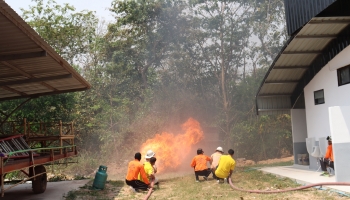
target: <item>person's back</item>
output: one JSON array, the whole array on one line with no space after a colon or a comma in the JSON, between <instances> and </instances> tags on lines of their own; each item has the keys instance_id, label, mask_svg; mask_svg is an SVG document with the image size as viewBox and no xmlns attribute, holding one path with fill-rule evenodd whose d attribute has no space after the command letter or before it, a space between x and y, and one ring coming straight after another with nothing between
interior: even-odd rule
<instances>
[{"instance_id":1,"label":"person's back","mask_svg":"<svg viewBox=\"0 0 350 200\"><path fill-rule=\"evenodd\" d=\"M200 147L197 151L197 155L192 159L190 166L194 168L196 180L196 182L199 182L199 176L205 176L203 177L206 181L211 172L210 168L207 167L207 162L210 162L211 160L209 156L203 154L204 152Z\"/></svg>"},{"instance_id":2,"label":"person's back","mask_svg":"<svg viewBox=\"0 0 350 200\"><path fill-rule=\"evenodd\" d=\"M210 159L207 155L201 154L200 155L196 155L193 159L191 165L191 167L194 167L195 171L199 171L203 170L208 169L207 164L208 161L210 161Z\"/></svg>"},{"instance_id":3,"label":"person's back","mask_svg":"<svg viewBox=\"0 0 350 200\"><path fill-rule=\"evenodd\" d=\"M222 155L220 159L219 165L218 166L215 172L216 176L220 178L227 178L230 172L230 170L234 170L235 164L235 160L229 155Z\"/></svg>"},{"instance_id":4,"label":"person's back","mask_svg":"<svg viewBox=\"0 0 350 200\"><path fill-rule=\"evenodd\" d=\"M141 155L138 151L135 155L135 160L129 162L128 167L125 183L135 189L140 189L145 190L150 187L152 187L153 186L149 185L150 183L145 172L144 167L140 162L141 158ZM138 175L140 174L143 180L143 181L138 180Z\"/></svg>"},{"instance_id":5,"label":"person's back","mask_svg":"<svg viewBox=\"0 0 350 200\"><path fill-rule=\"evenodd\" d=\"M150 178L153 174L154 172L153 167L149 161L146 161L143 165L143 167L147 176L147 177L150 182L151 179ZM138 174L138 179L142 181L144 181L142 177L141 178L141 174Z\"/></svg>"},{"instance_id":6,"label":"person's back","mask_svg":"<svg viewBox=\"0 0 350 200\"><path fill-rule=\"evenodd\" d=\"M222 153L220 152L216 152L212 154L211 157L212 162L211 163L211 168L214 169L216 168L219 162L220 158L222 155Z\"/></svg>"},{"instance_id":7,"label":"person's back","mask_svg":"<svg viewBox=\"0 0 350 200\"><path fill-rule=\"evenodd\" d=\"M142 167L143 169L143 166L139 161L135 159L135 160L129 162L128 167L128 169L126 179L132 181L130 180L134 180L138 179L139 174L141 170Z\"/></svg>"},{"instance_id":8,"label":"person's back","mask_svg":"<svg viewBox=\"0 0 350 200\"><path fill-rule=\"evenodd\" d=\"M229 149L228 151L229 155L222 155L220 158L218 166L215 172L216 177L217 177L220 179L226 179L226 177L228 182L228 178L230 178L235 167L235 160L233 159L234 151L233 149Z\"/></svg>"}]
</instances>

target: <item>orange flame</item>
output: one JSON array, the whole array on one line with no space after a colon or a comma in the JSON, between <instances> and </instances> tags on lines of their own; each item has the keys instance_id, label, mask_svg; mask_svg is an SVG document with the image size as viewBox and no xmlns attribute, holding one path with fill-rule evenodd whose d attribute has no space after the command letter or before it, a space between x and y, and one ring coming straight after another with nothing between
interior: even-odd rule
<instances>
[{"instance_id":1,"label":"orange flame","mask_svg":"<svg viewBox=\"0 0 350 200\"><path fill-rule=\"evenodd\" d=\"M191 146L197 143L203 139L203 132L200 126L199 122L192 118L190 118L181 126L185 133L176 135L171 133L163 132L160 134L156 134L154 138L148 140L142 144L140 152L144 155L146 155L146 152L151 149L156 153L155 157L157 158L156 164L158 168L158 171L162 171L166 168L175 169L181 164L183 160L186 156L191 150Z\"/></svg>"}]
</instances>

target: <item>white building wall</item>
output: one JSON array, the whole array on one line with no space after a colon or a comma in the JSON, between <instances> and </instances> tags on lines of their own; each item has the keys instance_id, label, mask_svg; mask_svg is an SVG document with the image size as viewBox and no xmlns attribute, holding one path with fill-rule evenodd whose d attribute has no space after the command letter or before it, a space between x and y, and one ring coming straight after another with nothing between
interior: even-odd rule
<instances>
[{"instance_id":1,"label":"white building wall","mask_svg":"<svg viewBox=\"0 0 350 200\"><path fill-rule=\"evenodd\" d=\"M305 109L292 109L291 112L292 129L293 137L293 143L296 143L301 142L305 143L305 139L307 136L307 131L306 120Z\"/></svg>"},{"instance_id":2,"label":"white building wall","mask_svg":"<svg viewBox=\"0 0 350 200\"><path fill-rule=\"evenodd\" d=\"M298 162L298 155L301 154L307 154L306 143L305 139L307 136L306 117L305 113L305 109L292 109L291 111L292 131L293 143L293 147L294 163L297 164L301 162Z\"/></svg>"},{"instance_id":3,"label":"white building wall","mask_svg":"<svg viewBox=\"0 0 350 200\"><path fill-rule=\"evenodd\" d=\"M350 84L339 86L338 85L337 69L345 66L340 65L336 66L334 63L347 63L350 61L344 53L339 53L331 62L333 63L332 65L328 64L319 71L316 75L304 89L305 103L306 116L307 128L307 137L314 137L318 142L320 137L326 137L334 134L334 131L331 131L330 122L330 114L329 109L330 107L339 106L341 107L346 106L350 106ZM323 104L315 105L314 100L314 92L322 89L324 90L324 95L325 103ZM336 156L335 154L340 155L337 157L341 157L341 149L349 148L348 144L341 144L337 145L333 144L333 154ZM310 156L310 169L317 169L318 167L316 158ZM336 164L339 169L338 170L337 176L341 176L345 175L341 170L339 171L340 167L344 167L344 163L340 163ZM341 52L350 50L350 45L349 47ZM345 178L349 181L347 176L347 178Z\"/></svg>"},{"instance_id":4,"label":"white building wall","mask_svg":"<svg viewBox=\"0 0 350 200\"><path fill-rule=\"evenodd\" d=\"M307 137L316 137L316 141L320 137L331 135L329 121L329 115L328 108L335 106L350 106L350 84L338 86L337 74L337 70L335 69L330 70L329 66L325 66L316 75L304 89L305 101L306 114L307 128ZM324 92L325 103L323 104L315 105L314 100L314 91L321 90L323 88ZM336 56L332 61L338 60L339 61L342 59L347 60L346 56ZM349 46L346 49L350 48Z\"/></svg>"}]
</instances>

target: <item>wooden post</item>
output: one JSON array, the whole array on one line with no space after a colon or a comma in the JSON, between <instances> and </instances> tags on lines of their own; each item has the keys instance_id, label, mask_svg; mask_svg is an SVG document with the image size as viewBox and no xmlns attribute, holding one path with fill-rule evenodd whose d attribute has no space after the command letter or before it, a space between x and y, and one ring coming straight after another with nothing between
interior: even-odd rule
<instances>
[{"instance_id":1,"label":"wooden post","mask_svg":"<svg viewBox=\"0 0 350 200\"><path fill-rule=\"evenodd\" d=\"M1 197L4 197L4 174L3 171L4 173L3 166L4 168L3 162L4 158L2 156L1 158L1 164L0 162L1 170Z\"/></svg>"},{"instance_id":2,"label":"wooden post","mask_svg":"<svg viewBox=\"0 0 350 200\"><path fill-rule=\"evenodd\" d=\"M27 130L26 123L26 118L24 118L23 121L24 131L24 135L27 136L27 131L26 128ZM25 138L28 140L28 137Z\"/></svg>"},{"instance_id":3,"label":"wooden post","mask_svg":"<svg viewBox=\"0 0 350 200\"><path fill-rule=\"evenodd\" d=\"M74 144L76 143L74 143L75 137L74 131L73 120L71 123L71 133L73 136L72 140L72 144L70 145L74 146L72 148L73 153L75 150Z\"/></svg>"},{"instance_id":4,"label":"wooden post","mask_svg":"<svg viewBox=\"0 0 350 200\"><path fill-rule=\"evenodd\" d=\"M61 148L63 146L62 135L63 137L62 132L62 122L60 119L59 124L59 130L60 138L59 136L60 142L60 146ZM60 150L60 154L62 154L62 148Z\"/></svg>"},{"instance_id":5,"label":"wooden post","mask_svg":"<svg viewBox=\"0 0 350 200\"><path fill-rule=\"evenodd\" d=\"M8 122L12 124L12 134L15 135L16 133L15 122Z\"/></svg>"}]
</instances>

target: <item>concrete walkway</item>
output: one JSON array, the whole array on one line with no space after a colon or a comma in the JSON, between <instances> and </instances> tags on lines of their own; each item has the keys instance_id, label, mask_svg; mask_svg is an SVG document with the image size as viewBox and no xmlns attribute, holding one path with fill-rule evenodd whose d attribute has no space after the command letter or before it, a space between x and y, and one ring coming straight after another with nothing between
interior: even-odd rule
<instances>
[{"instance_id":1,"label":"concrete walkway","mask_svg":"<svg viewBox=\"0 0 350 200\"><path fill-rule=\"evenodd\" d=\"M321 172L320 171L316 172L317 171L308 169L308 166L294 165L293 166L289 166L269 167L265 167L258 170L260 170L268 173L273 174L284 177L287 177L291 179L296 181L298 183L304 185L312 184L324 182L336 182L335 180L335 176L326 177L324 176L320 176ZM337 191L349 193L350 195L350 186L322 186L322 188L324 188L333 189Z\"/></svg>"},{"instance_id":2,"label":"concrete walkway","mask_svg":"<svg viewBox=\"0 0 350 200\"><path fill-rule=\"evenodd\" d=\"M75 190L83 186L91 180L85 179L87 180L60 181L58 182L49 182L47 183L47 187L45 192L41 194L34 194L32 191L32 184L21 184L12 188L7 191L5 191L5 193L4 197L0 198L0 200L64 200L63 196L68 194L69 191ZM5 185L5 188L9 186Z\"/></svg>"}]
</instances>

